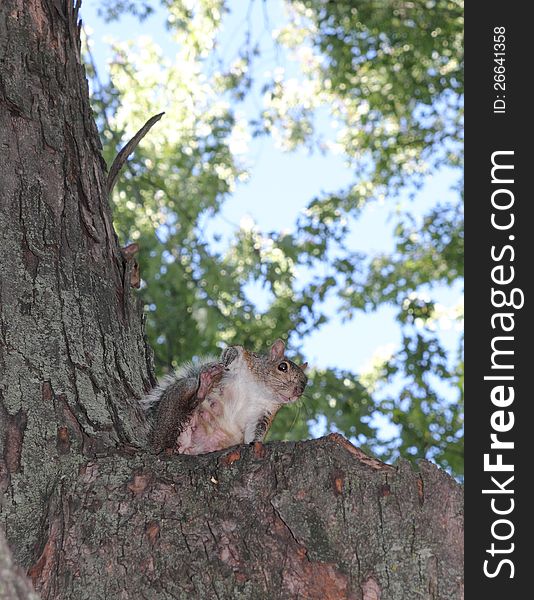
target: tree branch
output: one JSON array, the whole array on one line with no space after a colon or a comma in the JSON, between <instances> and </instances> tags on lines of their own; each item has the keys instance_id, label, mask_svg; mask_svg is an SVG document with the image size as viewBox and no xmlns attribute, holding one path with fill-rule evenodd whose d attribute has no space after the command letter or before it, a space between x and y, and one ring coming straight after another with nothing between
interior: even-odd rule
<instances>
[{"instance_id":1,"label":"tree branch","mask_svg":"<svg viewBox=\"0 0 534 600\"><path fill-rule=\"evenodd\" d=\"M29 572L42 596L48 600L134 597L153 598L228 598L337 600L413 598L423 596L441 600L463 599L463 498L461 486L437 467L423 460L415 472L406 460L393 467L368 456L337 434L316 440L235 446L222 451L192 457L174 456L162 459L147 453L126 454L120 453L86 460L72 477L65 477L48 509L41 555L35 557Z\"/></svg>"},{"instance_id":2,"label":"tree branch","mask_svg":"<svg viewBox=\"0 0 534 600\"><path fill-rule=\"evenodd\" d=\"M164 111L150 118L145 124L125 146L119 152L113 162L108 175L106 184L108 196L110 196L118 178L120 172L127 160L129 156L135 149L139 143L156 122L160 120L164 113Z\"/></svg>"}]
</instances>

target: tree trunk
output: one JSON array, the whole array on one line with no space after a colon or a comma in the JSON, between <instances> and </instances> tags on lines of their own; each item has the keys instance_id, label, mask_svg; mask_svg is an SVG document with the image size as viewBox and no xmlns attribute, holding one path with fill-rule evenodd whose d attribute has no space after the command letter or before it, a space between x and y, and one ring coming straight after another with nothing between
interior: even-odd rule
<instances>
[{"instance_id":1,"label":"tree trunk","mask_svg":"<svg viewBox=\"0 0 534 600\"><path fill-rule=\"evenodd\" d=\"M15 558L26 570L43 598L251 598L458 599L462 597L462 491L455 481L425 461L417 474L404 462L395 468L368 458L338 435L303 443L255 445L197 457L175 456L163 461L142 451L146 426L136 400L155 383L140 310L129 282L128 264L117 245L106 190L106 176L79 51L78 7L69 0L2 0L0 7L0 195L0 482L2 523ZM0 540L0 569L18 579Z\"/></svg>"},{"instance_id":2,"label":"tree trunk","mask_svg":"<svg viewBox=\"0 0 534 600\"><path fill-rule=\"evenodd\" d=\"M312 441L235 447L221 452L197 457L177 456L164 461L140 452L134 456L115 455L88 462L79 469L79 477L58 483L48 499L45 547L28 572L44 598L65 599L144 598L178 599L205 598L269 600L303 598L322 600L435 599L459 600L462 596L462 493L455 481L431 464L422 462L419 475L404 461L397 469L368 458L338 435Z\"/></svg>"},{"instance_id":3,"label":"tree trunk","mask_svg":"<svg viewBox=\"0 0 534 600\"><path fill-rule=\"evenodd\" d=\"M144 341L142 323L113 227L106 189L105 165L100 153L101 146L89 103L87 83L80 57L77 12L70 0L2 0L0 7L0 145L3 154L0 169L1 210L0 285L0 489L6 497L2 515L16 558L26 565L34 555L43 514L43 501L66 468L85 456L104 454L121 443L141 443L142 417L135 400L151 387L150 356Z\"/></svg>"}]
</instances>

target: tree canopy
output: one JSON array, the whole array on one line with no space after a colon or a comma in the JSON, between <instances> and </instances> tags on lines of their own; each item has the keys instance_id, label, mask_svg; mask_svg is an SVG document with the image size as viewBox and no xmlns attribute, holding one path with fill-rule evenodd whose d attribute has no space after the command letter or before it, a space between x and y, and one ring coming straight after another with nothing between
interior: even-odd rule
<instances>
[{"instance_id":1,"label":"tree canopy","mask_svg":"<svg viewBox=\"0 0 534 600\"><path fill-rule=\"evenodd\" d=\"M463 275L463 219L461 185L463 81L463 2L459 0L392 0L286 1L283 26L272 27L269 18L270 3L250 1L242 23L237 54L228 58L220 48L226 13L239 9L231 3L218 0L100 1L105 19L121 19L127 11L142 19L154 12L164 15L173 55L149 37L114 44L108 76L98 71L92 56L90 35L85 52L93 105L109 166L120 147L154 114L165 110L165 126L154 127L129 161L113 193L114 223L122 244L138 242L148 331L160 374L182 362L234 342L257 350L290 331L289 346L298 351L301 340L329 321L326 303L334 298L347 321L383 306L395 306L403 345L388 356L377 358L365 374L336 369L314 369L305 399L279 413L270 437L296 440L310 435L311 426L321 418L329 431L340 431L385 460L399 455L430 458L459 476L463 471L463 359L461 338L456 353L448 351L440 333L440 322L462 323L462 306L442 307L434 297L436 288L461 283ZM354 172L353 182L345 188L311 197L290 231L261 231L253 222L237 227L228 245L207 234L207 225L248 173L243 151L248 137L271 136L288 152L304 145L312 151L341 153ZM345 244L353 226L373 201L388 204L395 224L394 250L377 254L351 251ZM445 168L456 173L457 183L423 215L397 202L400 193L414 195L426 180ZM400 427L398 437L380 439L374 419L379 414ZM265 31L279 65L267 74L258 67L265 45ZM267 302L261 308L252 300L247 287L253 282L263 289ZM264 12L264 32L257 32L250 15L257 7ZM336 134L326 138L320 124L324 117L337 123Z\"/></svg>"}]
</instances>

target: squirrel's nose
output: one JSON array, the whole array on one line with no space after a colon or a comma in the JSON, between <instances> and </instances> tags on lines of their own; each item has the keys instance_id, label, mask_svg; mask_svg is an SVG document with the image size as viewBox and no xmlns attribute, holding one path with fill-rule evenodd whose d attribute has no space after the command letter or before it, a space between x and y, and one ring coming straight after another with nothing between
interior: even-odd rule
<instances>
[{"instance_id":1,"label":"squirrel's nose","mask_svg":"<svg viewBox=\"0 0 534 600\"><path fill-rule=\"evenodd\" d=\"M300 384L295 386L295 393L298 395L302 395L303 391L304 393L305 386L304 384Z\"/></svg>"}]
</instances>

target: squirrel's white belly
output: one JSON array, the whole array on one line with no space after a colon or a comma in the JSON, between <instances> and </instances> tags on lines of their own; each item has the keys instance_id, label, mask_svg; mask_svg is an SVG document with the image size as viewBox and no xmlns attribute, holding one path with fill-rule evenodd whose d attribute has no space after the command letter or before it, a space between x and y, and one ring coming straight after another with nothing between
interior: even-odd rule
<instances>
[{"instance_id":1,"label":"squirrel's white belly","mask_svg":"<svg viewBox=\"0 0 534 600\"><path fill-rule=\"evenodd\" d=\"M179 453L195 455L219 450L230 446L244 443L246 424L256 418L255 411L251 409L251 396L246 386L239 385L240 382L225 383L215 387L201 404L195 409L189 422L177 440L177 452Z\"/></svg>"}]
</instances>

